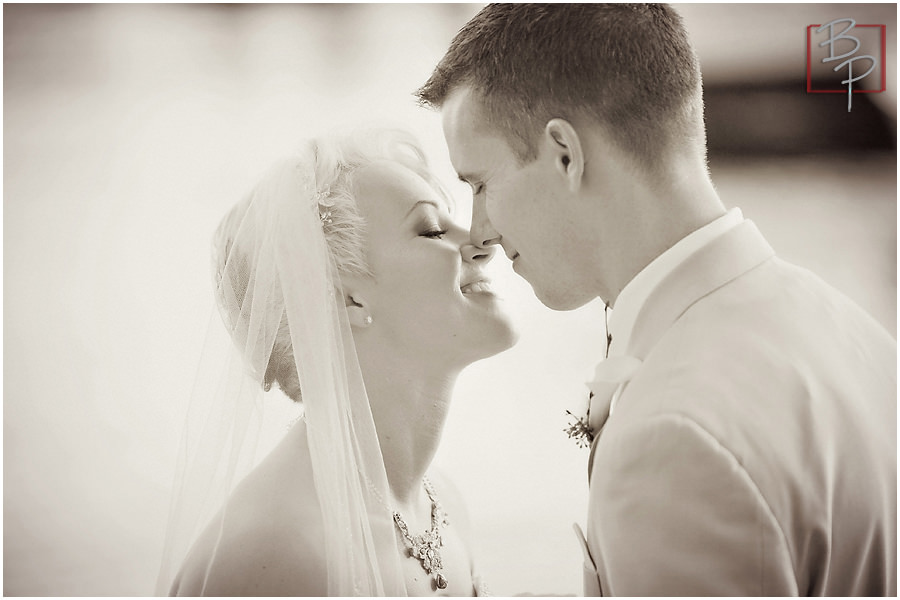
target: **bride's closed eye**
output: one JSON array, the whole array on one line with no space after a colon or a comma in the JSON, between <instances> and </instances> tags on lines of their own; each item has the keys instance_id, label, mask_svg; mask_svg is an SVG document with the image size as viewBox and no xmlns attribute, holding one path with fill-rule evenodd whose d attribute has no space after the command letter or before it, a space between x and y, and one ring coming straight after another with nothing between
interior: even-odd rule
<instances>
[{"instance_id":1,"label":"bride's closed eye","mask_svg":"<svg viewBox=\"0 0 900 600\"><path fill-rule=\"evenodd\" d=\"M425 237L437 239L441 239L447 233L447 229L442 229L438 227L433 227L421 233L420 232L420 236Z\"/></svg>"},{"instance_id":2,"label":"bride's closed eye","mask_svg":"<svg viewBox=\"0 0 900 600\"><path fill-rule=\"evenodd\" d=\"M432 202L421 201L415 205L421 213L415 225L418 236L434 239L441 239L448 233L449 229L443 225L444 219L437 206Z\"/></svg>"}]
</instances>

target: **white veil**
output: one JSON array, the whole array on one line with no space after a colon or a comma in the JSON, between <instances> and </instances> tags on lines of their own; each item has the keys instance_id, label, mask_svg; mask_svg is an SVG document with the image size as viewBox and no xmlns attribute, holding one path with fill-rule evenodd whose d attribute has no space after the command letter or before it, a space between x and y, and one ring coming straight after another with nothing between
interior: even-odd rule
<instances>
[{"instance_id":1,"label":"white veil","mask_svg":"<svg viewBox=\"0 0 900 600\"><path fill-rule=\"evenodd\" d=\"M258 462L257 447L266 413L279 399L299 416L301 405L262 391L271 385L270 360L279 327L289 327L293 359L302 392L302 404L315 485L324 524L329 596L406 596L392 519L383 499L389 497L385 469L354 346L334 256L326 240L326 229L343 226L331 221L327 196L335 168L316 163L323 155L334 159L324 142L310 142L294 157L272 168L252 193L232 210L217 232L213 256L228 257L214 265L220 313L229 330L221 337L210 331L193 396L181 451L157 593L166 595L195 538L211 523L221 528L224 518L223 506L234 486Z\"/></svg>"}]
</instances>

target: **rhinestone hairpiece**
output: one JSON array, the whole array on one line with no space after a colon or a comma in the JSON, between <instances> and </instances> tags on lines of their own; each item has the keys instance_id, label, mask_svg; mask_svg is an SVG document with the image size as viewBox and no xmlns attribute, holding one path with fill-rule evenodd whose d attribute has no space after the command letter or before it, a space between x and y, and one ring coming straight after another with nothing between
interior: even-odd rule
<instances>
[{"instance_id":1,"label":"rhinestone hairpiece","mask_svg":"<svg viewBox=\"0 0 900 600\"><path fill-rule=\"evenodd\" d=\"M325 201L331 193L330 188L326 188L316 193L316 199L318 206L320 220L324 224L332 224L333 222L331 207L333 205L326 202Z\"/></svg>"}]
</instances>

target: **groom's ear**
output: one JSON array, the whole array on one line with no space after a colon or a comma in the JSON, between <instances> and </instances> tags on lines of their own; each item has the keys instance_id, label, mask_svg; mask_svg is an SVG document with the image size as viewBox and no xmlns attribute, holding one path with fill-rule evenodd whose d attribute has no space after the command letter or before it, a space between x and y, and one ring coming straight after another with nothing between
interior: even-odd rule
<instances>
[{"instance_id":1,"label":"groom's ear","mask_svg":"<svg viewBox=\"0 0 900 600\"><path fill-rule=\"evenodd\" d=\"M585 164L584 154L580 137L570 122L559 117L549 120L545 127L544 136L556 169L559 174L564 177L571 192L577 192L581 187Z\"/></svg>"}]
</instances>

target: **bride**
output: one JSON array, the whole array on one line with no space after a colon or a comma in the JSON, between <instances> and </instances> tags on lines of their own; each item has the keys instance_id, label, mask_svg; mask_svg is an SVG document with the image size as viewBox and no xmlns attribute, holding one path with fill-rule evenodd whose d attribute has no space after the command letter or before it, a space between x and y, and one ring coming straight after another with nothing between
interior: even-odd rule
<instances>
[{"instance_id":1,"label":"bride","mask_svg":"<svg viewBox=\"0 0 900 600\"><path fill-rule=\"evenodd\" d=\"M228 212L215 235L214 256L217 300L237 361L209 385L198 434L187 432L182 473L173 507L158 591L178 595L390 595L476 595L481 589L467 542L466 515L452 484L428 470L439 443L458 374L468 364L508 349L516 337L483 271L494 251L470 245L468 231L451 221L446 193L429 171L417 141L401 131L383 130L308 142L298 154L272 169L250 195ZM259 432L257 411L277 403L279 394L264 393L278 387L303 413L262 460L248 459Z\"/></svg>"}]
</instances>

